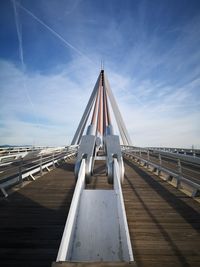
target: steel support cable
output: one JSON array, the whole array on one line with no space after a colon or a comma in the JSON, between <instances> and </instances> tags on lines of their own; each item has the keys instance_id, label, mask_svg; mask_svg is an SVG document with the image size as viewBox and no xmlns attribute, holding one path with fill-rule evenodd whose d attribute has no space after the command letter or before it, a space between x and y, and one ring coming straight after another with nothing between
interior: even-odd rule
<instances>
[{"instance_id":1,"label":"steel support cable","mask_svg":"<svg viewBox=\"0 0 200 267\"><path fill-rule=\"evenodd\" d=\"M119 119L118 121L118 116L116 116L117 111L115 111L114 105L112 102L111 104L113 111L114 114L117 122L120 133L122 139L124 144L126 144L126 137L124 135L123 130L121 126ZM109 83L108 86L106 84L105 77L104 79L104 90L107 91L107 87L108 87L109 87ZM112 101L111 99L110 101Z\"/></svg>"},{"instance_id":2,"label":"steel support cable","mask_svg":"<svg viewBox=\"0 0 200 267\"><path fill-rule=\"evenodd\" d=\"M115 99L113 94L110 88L109 83L106 77L107 76L104 76L105 80L105 87L108 94L113 111L115 117L120 133L123 142L126 146L126 144L131 145L131 140L129 136L128 132L124 123L120 112Z\"/></svg>"},{"instance_id":3,"label":"steel support cable","mask_svg":"<svg viewBox=\"0 0 200 267\"><path fill-rule=\"evenodd\" d=\"M97 115L99 107L99 89L96 96L95 104L94 105L93 114L91 120L91 124L98 126L97 125Z\"/></svg>"},{"instance_id":4,"label":"steel support cable","mask_svg":"<svg viewBox=\"0 0 200 267\"><path fill-rule=\"evenodd\" d=\"M102 135L100 136L103 136L103 101L102 88L103 90L102 85L102 81L100 78L99 89L99 104L98 117L97 128L98 132Z\"/></svg>"},{"instance_id":5,"label":"steel support cable","mask_svg":"<svg viewBox=\"0 0 200 267\"><path fill-rule=\"evenodd\" d=\"M71 145L75 145L80 143L80 140L82 136L84 130L89 116L91 110L95 99L95 97L97 93L100 79L100 74L99 76L93 90L87 105L84 112L77 129L73 139L71 143Z\"/></svg>"},{"instance_id":6,"label":"steel support cable","mask_svg":"<svg viewBox=\"0 0 200 267\"><path fill-rule=\"evenodd\" d=\"M123 128L121 124L120 115L117 109L115 104L116 104L115 100L113 95L111 95L111 89L109 92L110 87L109 89L109 84L107 87L106 85L106 90L109 96L110 101L113 111L115 117L120 133L120 135L124 144L127 144L127 140L123 130Z\"/></svg>"},{"instance_id":7,"label":"steel support cable","mask_svg":"<svg viewBox=\"0 0 200 267\"><path fill-rule=\"evenodd\" d=\"M111 120L109 108L108 101L108 96L106 90L104 90L105 96L105 103L107 118L107 126L110 125L111 125Z\"/></svg>"},{"instance_id":8,"label":"steel support cable","mask_svg":"<svg viewBox=\"0 0 200 267\"><path fill-rule=\"evenodd\" d=\"M105 89L103 86L103 134L104 136L106 132L106 128L108 124L107 115L106 102Z\"/></svg>"},{"instance_id":9,"label":"steel support cable","mask_svg":"<svg viewBox=\"0 0 200 267\"><path fill-rule=\"evenodd\" d=\"M106 128L108 124L107 116L106 101L105 89L104 82L104 70L101 70L102 80L101 78L102 82L102 92L103 108L103 135L107 134L106 133Z\"/></svg>"}]
</instances>

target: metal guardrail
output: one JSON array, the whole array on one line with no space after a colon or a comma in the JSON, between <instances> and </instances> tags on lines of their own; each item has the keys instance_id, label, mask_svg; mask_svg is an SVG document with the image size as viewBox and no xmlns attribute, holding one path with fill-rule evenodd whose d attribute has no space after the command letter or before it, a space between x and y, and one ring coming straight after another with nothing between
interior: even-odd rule
<instances>
[{"instance_id":1,"label":"metal guardrail","mask_svg":"<svg viewBox=\"0 0 200 267\"><path fill-rule=\"evenodd\" d=\"M122 149L126 151L127 152L133 153L138 156L153 162L153 163L157 164L156 160L157 161L159 162L159 165L162 165L169 169L173 170L175 172L179 173L189 179L194 181L198 183L200 181L199 177L200 173L200 158L186 155L176 154L170 152L166 152L158 150L153 151L145 148L141 148L130 146L122 146Z\"/></svg>"},{"instance_id":2,"label":"metal guardrail","mask_svg":"<svg viewBox=\"0 0 200 267\"><path fill-rule=\"evenodd\" d=\"M187 155L191 157L200 157L200 149L196 149L192 148L191 149L187 148L178 148L162 147L141 147L125 145L122 145L122 147L126 149L127 148L131 148L135 150L143 150L156 151L172 153L178 155Z\"/></svg>"},{"instance_id":3,"label":"metal guardrail","mask_svg":"<svg viewBox=\"0 0 200 267\"><path fill-rule=\"evenodd\" d=\"M153 153L156 153L162 155L168 156L172 158L183 160L183 161L192 163L196 164L200 164L200 158L193 155L192 156L190 155L191 156L184 154L178 154L171 152L169 152L161 150L153 150Z\"/></svg>"},{"instance_id":4,"label":"metal guardrail","mask_svg":"<svg viewBox=\"0 0 200 267\"><path fill-rule=\"evenodd\" d=\"M178 174L158 164L156 164L148 160L143 159L141 156L134 155L133 153L129 152L123 151L123 155L127 158L133 159L139 164L145 167L151 171L155 173L159 176L163 175L164 176L166 181L172 181L172 179L176 179L176 186L179 190L181 188L182 184L185 184L192 188L192 192L191 197L195 197L193 198L200 196L200 184L198 184L192 181L187 178L183 177L181 173Z\"/></svg>"},{"instance_id":5,"label":"metal guardrail","mask_svg":"<svg viewBox=\"0 0 200 267\"><path fill-rule=\"evenodd\" d=\"M123 144L122 149L123 149L127 151L135 151L141 153L143 152L148 153L148 152L155 153L163 155L169 156L172 158L180 159L182 160L196 164L200 164L200 157L196 155L200 155L200 152L199 154L195 153L190 154L184 153L177 153L171 150L169 150L158 148L149 148L143 147L125 146ZM180 150L181 152L183 151L181 150Z\"/></svg>"},{"instance_id":6,"label":"metal guardrail","mask_svg":"<svg viewBox=\"0 0 200 267\"><path fill-rule=\"evenodd\" d=\"M76 148L75 148L71 150L70 149L64 153L63 152L59 154L53 154L50 156L43 158L41 155L40 158L36 160L31 162L31 164L33 164L34 165L23 170L23 168L24 168L30 165L30 163L26 163L24 165L22 161L21 161L17 172L11 175L0 180L0 189L4 196L7 197L8 195L6 191L6 188L18 184L23 183L23 180L29 177L30 179L35 180L35 179L34 175L40 173L42 176L44 168L45 169L49 171L51 170L48 168L52 166L55 167L55 164L59 164L59 161L64 160L67 158L70 158L76 155Z\"/></svg>"},{"instance_id":7,"label":"metal guardrail","mask_svg":"<svg viewBox=\"0 0 200 267\"><path fill-rule=\"evenodd\" d=\"M149 150L156 150L168 152L175 154L182 154L194 156L200 155L200 149L190 148L178 148L162 147L148 147Z\"/></svg>"}]
</instances>

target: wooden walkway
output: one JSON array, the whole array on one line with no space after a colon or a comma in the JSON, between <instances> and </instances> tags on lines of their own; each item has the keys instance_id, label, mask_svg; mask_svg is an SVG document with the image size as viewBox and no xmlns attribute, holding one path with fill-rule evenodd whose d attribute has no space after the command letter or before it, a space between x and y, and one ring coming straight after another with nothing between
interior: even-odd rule
<instances>
[{"instance_id":1,"label":"wooden walkway","mask_svg":"<svg viewBox=\"0 0 200 267\"><path fill-rule=\"evenodd\" d=\"M136 165L126 160L126 170L125 181L123 185L123 192L126 210L130 233L135 259L139 266L152 267L175 267L190 266L195 267L200 266L200 204L176 189L156 176L146 172Z\"/></svg>"},{"instance_id":2,"label":"wooden walkway","mask_svg":"<svg viewBox=\"0 0 200 267\"><path fill-rule=\"evenodd\" d=\"M74 189L75 182L72 164L66 164L61 167L54 170L35 181L29 184L10 196L6 199L0 201L0 266L5 267L12 267L16 266L23 267L50 267L52 261L55 261L62 236Z\"/></svg>"},{"instance_id":3,"label":"wooden walkway","mask_svg":"<svg viewBox=\"0 0 200 267\"><path fill-rule=\"evenodd\" d=\"M151 174L146 172L135 164L125 160L125 168L126 172L123 187L123 191L130 233L135 259L139 267L168 267L172 266L177 267L187 266L200 267L200 204L196 202L159 178ZM73 164L68 163L45 175L17 191L6 199L0 201L0 265L7 267L16 266L25 267L50 267L52 262L55 261L71 201L75 184L74 181ZM104 188L111 189L110 185L106 185L106 180L104 177L103 167L99 161L99 175L95 174L93 183L88 188Z\"/></svg>"}]
</instances>

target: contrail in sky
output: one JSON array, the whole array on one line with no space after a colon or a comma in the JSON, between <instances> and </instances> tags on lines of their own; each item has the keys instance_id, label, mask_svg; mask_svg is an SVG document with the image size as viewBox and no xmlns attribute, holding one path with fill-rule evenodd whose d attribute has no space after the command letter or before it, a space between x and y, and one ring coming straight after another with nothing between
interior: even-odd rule
<instances>
[{"instance_id":1,"label":"contrail in sky","mask_svg":"<svg viewBox=\"0 0 200 267\"><path fill-rule=\"evenodd\" d=\"M11 0L13 5L14 13L15 21L16 25L17 35L19 43L19 54L22 66L23 72L25 67L24 62L23 50L22 41L22 35L21 26L19 22L19 18L18 14L15 0Z\"/></svg>"},{"instance_id":2,"label":"contrail in sky","mask_svg":"<svg viewBox=\"0 0 200 267\"><path fill-rule=\"evenodd\" d=\"M33 18L47 29L55 36L65 44L65 46L69 47L77 53L82 56L88 60L93 64L94 64L93 61L84 54L78 49L70 43L67 41L58 33L44 22L40 19L34 14L29 10L23 6L19 3L17 3L18 6Z\"/></svg>"},{"instance_id":3,"label":"contrail in sky","mask_svg":"<svg viewBox=\"0 0 200 267\"><path fill-rule=\"evenodd\" d=\"M22 36L22 32L19 17L16 5L16 1L15 0L11 0L13 5L15 21L16 26L17 34L19 45L19 53L22 69L23 74L25 73L24 55L23 51ZM32 107L33 111L35 114L35 120L37 125L39 125L36 114L34 105L29 94L25 79L25 76L23 75L23 87L26 94L26 96L28 100Z\"/></svg>"}]
</instances>

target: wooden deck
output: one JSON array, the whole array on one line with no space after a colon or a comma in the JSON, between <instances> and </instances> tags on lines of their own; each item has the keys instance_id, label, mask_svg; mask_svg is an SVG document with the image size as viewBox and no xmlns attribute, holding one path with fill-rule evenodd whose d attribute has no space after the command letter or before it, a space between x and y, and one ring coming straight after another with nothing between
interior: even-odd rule
<instances>
[{"instance_id":1,"label":"wooden deck","mask_svg":"<svg viewBox=\"0 0 200 267\"><path fill-rule=\"evenodd\" d=\"M30 267L40 267L51 266L51 262L55 261L62 236L74 189L75 182L72 164L66 164L61 167L54 170L35 181L29 184L15 193L11 195L6 199L0 201L0 266L5 267L9 266Z\"/></svg>"},{"instance_id":2,"label":"wooden deck","mask_svg":"<svg viewBox=\"0 0 200 267\"><path fill-rule=\"evenodd\" d=\"M125 166L126 170L125 181L123 185L123 192L128 222L135 259L139 266L151 267L157 267L172 266L176 267L189 266L195 267L200 266L200 204L156 176L146 172L137 165L125 160Z\"/></svg>"},{"instance_id":3,"label":"wooden deck","mask_svg":"<svg viewBox=\"0 0 200 267\"><path fill-rule=\"evenodd\" d=\"M134 256L138 266L150 267L189 266L195 267L200 266L200 204L196 202L159 178L151 174L146 172L135 164L125 160L125 168L126 172L123 187L123 192ZM6 199L0 200L0 262L1 266L40 267L50 267L52 262L55 261L57 254L73 193L74 187L74 183L73 164L69 163L63 165L17 191ZM93 183L87 188L107 188L109 191L110 185L106 185L105 173L100 161L97 166L101 174L95 174ZM115 266L111 264L108 266Z\"/></svg>"}]
</instances>

